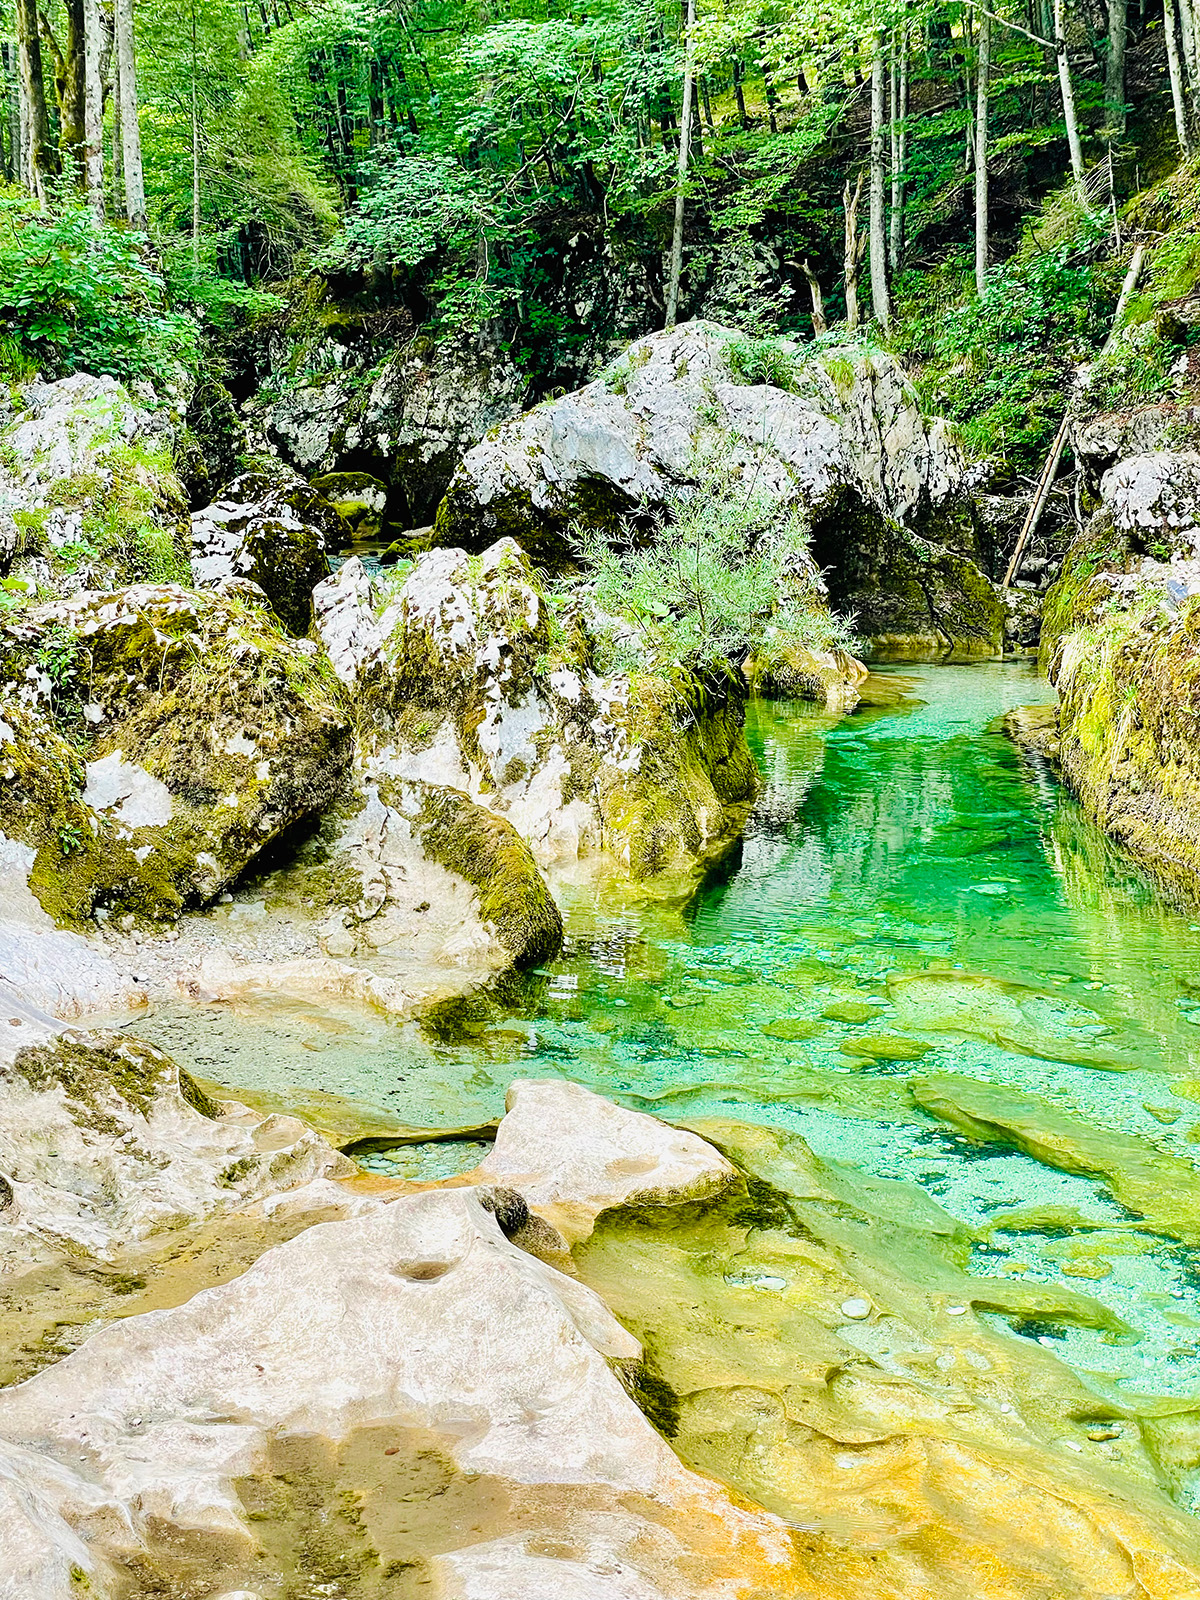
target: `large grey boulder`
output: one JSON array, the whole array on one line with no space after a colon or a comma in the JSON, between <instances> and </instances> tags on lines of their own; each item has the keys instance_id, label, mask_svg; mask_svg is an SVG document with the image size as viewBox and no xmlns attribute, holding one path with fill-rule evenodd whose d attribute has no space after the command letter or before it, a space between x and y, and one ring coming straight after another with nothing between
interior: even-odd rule
<instances>
[{"instance_id":1,"label":"large grey boulder","mask_svg":"<svg viewBox=\"0 0 1200 1600\"><path fill-rule=\"evenodd\" d=\"M1100 495L1102 480L1109 470L1132 457L1169 451L1190 451L1200 446L1200 407L1164 402L1129 410L1099 413L1080 419L1073 424L1071 435L1072 450L1093 495Z\"/></svg>"},{"instance_id":2,"label":"large grey boulder","mask_svg":"<svg viewBox=\"0 0 1200 1600\"><path fill-rule=\"evenodd\" d=\"M436 550L424 555L402 581L377 593L359 562L353 559L315 595L318 627L335 668L360 704L360 743L369 776L464 791L474 802L510 822L543 866L606 853L621 862L635 880L690 868L735 834L757 789L757 774L743 735L743 688L731 673L725 683L707 683L680 667L673 675L605 675L595 668L591 638L582 616L558 616L520 546L505 538L475 558L460 550Z\"/></svg>"},{"instance_id":3,"label":"large grey boulder","mask_svg":"<svg viewBox=\"0 0 1200 1600\"><path fill-rule=\"evenodd\" d=\"M440 544L479 550L500 535L512 535L537 559L557 564L569 558L569 528L577 522L608 530L628 515L661 506L670 487L697 484L714 461L731 491L773 496L782 508L801 507L812 525L814 556L827 571L832 604L858 614L860 631L901 651L907 637L923 650L996 654L1002 638L1003 609L981 569L988 553L980 548L972 507L973 475L946 425L923 417L913 389L893 357L852 347L804 358L800 346L781 354L789 387L738 381L737 331L700 320L636 341L606 374L574 394L545 403L494 430L463 458L439 510L434 536Z\"/></svg>"},{"instance_id":4,"label":"large grey boulder","mask_svg":"<svg viewBox=\"0 0 1200 1600\"><path fill-rule=\"evenodd\" d=\"M235 479L210 506L191 515L191 569L197 588L215 587L232 578L246 579L261 588L285 628L296 636L308 634L312 621L312 592L329 574L328 556L348 543L350 528L330 503L297 474L280 468L248 472Z\"/></svg>"},{"instance_id":5,"label":"large grey boulder","mask_svg":"<svg viewBox=\"0 0 1200 1600\"><path fill-rule=\"evenodd\" d=\"M518 413L527 391L526 381L505 353L468 340L446 343L416 338L401 347L363 382L363 371L341 351L316 352L302 381L283 385L261 414L267 436L284 458L308 477L336 472L349 464L381 481L388 490L388 517L393 526L417 526L430 520L461 456L497 424Z\"/></svg>"},{"instance_id":6,"label":"large grey boulder","mask_svg":"<svg viewBox=\"0 0 1200 1600\"><path fill-rule=\"evenodd\" d=\"M306 1587L328 1577L326 1554L357 1568L415 1570L444 1595L561 1592L607 1597L634 1594L696 1600L723 1592L725 1573L784 1592L794 1553L782 1523L766 1513L737 1508L722 1488L685 1470L634 1404L608 1363L636 1363L640 1348L591 1291L513 1246L472 1192L446 1189L402 1198L353 1219L316 1226L266 1253L244 1274L173 1310L151 1313L101 1329L69 1357L0 1396L0 1433L23 1457L43 1511L82 1538L95 1569L92 1592L116 1599L104 1576L107 1563L144 1563L181 1578L201 1565L210 1592L276 1593L292 1579ZM479 1568L512 1569L547 1588L480 1587ZM289 1537L308 1517L313 1537ZM579 1567L591 1573L591 1587L580 1589ZM385 1510L398 1504L414 1514L397 1518Z\"/></svg>"}]
</instances>

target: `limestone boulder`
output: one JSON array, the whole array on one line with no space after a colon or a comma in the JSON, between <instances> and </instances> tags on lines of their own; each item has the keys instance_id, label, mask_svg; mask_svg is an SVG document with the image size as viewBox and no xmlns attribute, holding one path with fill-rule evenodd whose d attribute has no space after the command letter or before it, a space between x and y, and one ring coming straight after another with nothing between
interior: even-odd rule
<instances>
[{"instance_id":1,"label":"limestone boulder","mask_svg":"<svg viewBox=\"0 0 1200 1600\"><path fill-rule=\"evenodd\" d=\"M148 388L129 389L112 378L78 374L50 383L34 383L24 388L0 431L0 570L17 572L63 592L153 578L183 576L187 571L186 505L174 462L174 446L182 425L182 407L157 398Z\"/></svg>"},{"instance_id":2,"label":"limestone boulder","mask_svg":"<svg viewBox=\"0 0 1200 1600\"><path fill-rule=\"evenodd\" d=\"M264 1254L246 1273L173 1310L139 1316L100 1330L71 1356L0 1395L0 1435L45 1463L38 1472L45 1502L86 1545L93 1562L166 1574L177 1583L202 1573L210 1592L274 1593L335 1583L348 1595L380 1568L449 1583L449 1593L482 1594L489 1566L501 1585L537 1577L552 1592L693 1597L794 1594L792 1544L778 1518L736 1507L722 1489L684 1469L626 1392L609 1362L637 1363L639 1347L592 1292L513 1246L470 1191L444 1190L409 1196L350 1220L318 1225Z\"/></svg>"},{"instance_id":3,"label":"limestone boulder","mask_svg":"<svg viewBox=\"0 0 1200 1600\"><path fill-rule=\"evenodd\" d=\"M215 587L232 578L248 579L261 589L287 631L297 635L308 634L312 621L312 592L329 574L329 554L344 547L350 536L349 526L330 502L296 473L277 468L244 473L233 481L212 504L191 517L191 567L195 584L201 588Z\"/></svg>"},{"instance_id":4,"label":"limestone boulder","mask_svg":"<svg viewBox=\"0 0 1200 1600\"><path fill-rule=\"evenodd\" d=\"M405 577L378 593L359 562L352 560L315 595L318 627L336 671L363 707L368 775L455 789L512 824L542 866L608 852L637 880L691 868L735 834L757 789L757 774L744 737L744 688L733 674L707 682L682 667L669 674L606 675L595 669L593 637L578 608L555 609L522 549L506 538L475 558L460 550L435 550L421 557Z\"/></svg>"},{"instance_id":5,"label":"limestone boulder","mask_svg":"<svg viewBox=\"0 0 1200 1600\"><path fill-rule=\"evenodd\" d=\"M213 1101L164 1053L120 1032L70 1030L12 995L0 992L0 1107L0 1258L5 1272L19 1271L64 1251L102 1261L142 1240L322 1176L350 1173L353 1165L301 1122L286 1116L265 1117Z\"/></svg>"},{"instance_id":6,"label":"limestone boulder","mask_svg":"<svg viewBox=\"0 0 1200 1600\"><path fill-rule=\"evenodd\" d=\"M386 490L385 505L375 513L379 521L400 529L429 523L459 461L493 427L518 413L528 385L506 354L469 340L437 343L418 338L395 348L363 347L361 361L330 345L309 354L303 379L284 382L262 410L261 420L268 438L285 460L307 476L366 472Z\"/></svg>"},{"instance_id":7,"label":"limestone boulder","mask_svg":"<svg viewBox=\"0 0 1200 1600\"><path fill-rule=\"evenodd\" d=\"M26 609L0 626L0 674L7 700L0 758L10 776L0 803L0 830L35 853L28 881L44 909L60 923L80 922L98 911L157 919L214 899L283 829L327 805L346 779L352 754L347 708L339 685L312 642L291 640L281 632L259 590L236 582L216 591L194 592L172 585L140 585Z\"/></svg>"},{"instance_id":8,"label":"limestone boulder","mask_svg":"<svg viewBox=\"0 0 1200 1600\"><path fill-rule=\"evenodd\" d=\"M1081 419L1072 427L1071 440L1073 454L1083 470L1091 492L1098 496L1105 473L1131 457L1168 451L1196 449L1200 444L1200 408L1165 402L1124 411L1099 413Z\"/></svg>"},{"instance_id":9,"label":"limestone boulder","mask_svg":"<svg viewBox=\"0 0 1200 1600\"><path fill-rule=\"evenodd\" d=\"M1105 473L1101 487L1102 502L1111 512L1116 532L1145 542L1159 543L1159 556L1171 554L1194 557L1200 554L1200 451L1159 451L1125 458Z\"/></svg>"},{"instance_id":10,"label":"limestone boulder","mask_svg":"<svg viewBox=\"0 0 1200 1600\"><path fill-rule=\"evenodd\" d=\"M568 529L578 522L603 530L618 527L624 517L662 506L669 488L698 483L706 460L718 460L730 483L776 498L782 511L800 506L811 523L814 555L827 573L834 608L855 612L862 634L889 639L894 653L910 635L922 651L995 654L1002 638L1003 609L983 570L990 556L981 546L972 505L974 478L950 433L940 422L927 422L901 369L892 357L851 348L804 358L800 346L781 351L775 382L742 382L741 335L712 322L697 321L636 341L605 375L573 394L543 404L495 429L465 456L437 513L437 542L479 550L500 535L512 535L539 560L558 564L570 557Z\"/></svg>"},{"instance_id":11,"label":"limestone boulder","mask_svg":"<svg viewBox=\"0 0 1200 1600\"><path fill-rule=\"evenodd\" d=\"M478 1170L488 1180L515 1189L571 1241L587 1238L598 1215L617 1206L663 1206L712 1198L737 1180L734 1166L696 1134L674 1128L650 1116L625 1109L578 1085L557 1080L517 1080L510 1085L494 1148Z\"/></svg>"}]
</instances>

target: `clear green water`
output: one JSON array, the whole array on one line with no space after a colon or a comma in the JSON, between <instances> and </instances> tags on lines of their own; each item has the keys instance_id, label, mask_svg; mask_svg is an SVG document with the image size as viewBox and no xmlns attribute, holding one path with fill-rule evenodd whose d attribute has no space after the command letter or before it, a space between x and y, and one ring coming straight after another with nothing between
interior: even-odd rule
<instances>
[{"instance_id":1,"label":"clear green water","mask_svg":"<svg viewBox=\"0 0 1200 1600\"><path fill-rule=\"evenodd\" d=\"M802 1134L817 1152L878 1175L914 1181L977 1232L973 1270L1065 1285L1109 1305L1142 1336L1124 1341L1071 1325L1017 1326L1097 1381L1168 1396L1195 1393L1200 1380L1200 1260L1194 1250L1142 1230L1098 1181L1058 1171L1006 1147L971 1142L920 1111L905 1087L913 1075L954 1073L1007 1085L1191 1160L1200 1136L1200 1031L1200 917L1170 907L1116 852L1047 774L1028 766L995 726L1005 710L1049 698L1049 691L1024 664L904 669L912 698L836 719L805 704L754 703L747 731L766 778L766 794L738 850L688 908L615 904L600 891L574 890L564 907L569 937L561 960L527 979L508 1011L481 1015L469 1030L440 1041L419 1030L279 1000L255 1009L165 1007L135 1026L195 1069L229 1084L315 1087L386 1109L409 1125L463 1125L499 1115L512 1076L564 1075L637 1108L678 1119L707 1113L780 1123ZM933 970L980 975L1029 988L1031 1030L1006 1044L916 1025L897 1010L888 980ZM1091 1226L1027 1231L992 1227L995 1216L1029 1205L1073 1208ZM1104 1262L1104 1277L1082 1277L1072 1253L1083 1239ZM454 1158L435 1145L428 1156L440 1172ZM407 1152L392 1169L411 1174L421 1157Z\"/></svg>"}]
</instances>

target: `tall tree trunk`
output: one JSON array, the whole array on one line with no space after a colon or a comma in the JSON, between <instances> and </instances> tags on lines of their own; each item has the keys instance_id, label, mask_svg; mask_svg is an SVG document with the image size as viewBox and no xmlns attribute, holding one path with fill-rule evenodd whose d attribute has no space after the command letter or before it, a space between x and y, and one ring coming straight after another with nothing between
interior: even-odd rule
<instances>
[{"instance_id":1,"label":"tall tree trunk","mask_svg":"<svg viewBox=\"0 0 1200 1600\"><path fill-rule=\"evenodd\" d=\"M977 32L977 80L975 158L975 279L979 296L985 294L989 247L988 106L990 82L991 52L991 18L985 13L979 14Z\"/></svg>"},{"instance_id":2,"label":"tall tree trunk","mask_svg":"<svg viewBox=\"0 0 1200 1600\"><path fill-rule=\"evenodd\" d=\"M846 308L846 325L848 333L855 333L859 324L858 285L859 268L865 247L865 237L860 237L857 224L857 217L864 181L864 173L860 170L853 192L847 178L843 189L844 231L844 277Z\"/></svg>"},{"instance_id":3,"label":"tall tree trunk","mask_svg":"<svg viewBox=\"0 0 1200 1600\"><path fill-rule=\"evenodd\" d=\"M889 243L889 265L893 275L899 272L903 261L904 245L904 218L905 172L907 157L908 74L909 29L907 22L898 28L892 111L892 183Z\"/></svg>"},{"instance_id":4,"label":"tall tree trunk","mask_svg":"<svg viewBox=\"0 0 1200 1600\"><path fill-rule=\"evenodd\" d=\"M134 42L133 0L115 0L116 47L119 65L120 101L126 215L132 227L144 232L148 226L145 197L143 160L141 147Z\"/></svg>"},{"instance_id":5,"label":"tall tree trunk","mask_svg":"<svg viewBox=\"0 0 1200 1600\"><path fill-rule=\"evenodd\" d=\"M45 92L40 34L36 0L16 0L16 11L20 60L21 90L25 108L26 137L29 154L29 186L42 202L46 202L46 179L61 171L58 153L51 139Z\"/></svg>"},{"instance_id":6,"label":"tall tree trunk","mask_svg":"<svg viewBox=\"0 0 1200 1600\"><path fill-rule=\"evenodd\" d=\"M1108 0L1108 52L1106 64L1105 91L1106 126L1110 133L1119 136L1124 134L1126 126L1125 87L1125 62L1127 31L1127 0Z\"/></svg>"},{"instance_id":7,"label":"tall tree trunk","mask_svg":"<svg viewBox=\"0 0 1200 1600\"><path fill-rule=\"evenodd\" d=\"M1054 0L1053 14L1055 51L1072 173L1076 181L1082 181L1084 172L1082 148L1067 46L1064 0Z\"/></svg>"},{"instance_id":8,"label":"tall tree trunk","mask_svg":"<svg viewBox=\"0 0 1200 1600\"><path fill-rule=\"evenodd\" d=\"M668 331L676 327L681 272L685 213L685 189L688 173L690 151L694 71L695 0L687 0L684 72L677 169L677 184L669 282L664 325Z\"/></svg>"},{"instance_id":9,"label":"tall tree trunk","mask_svg":"<svg viewBox=\"0 0 1200 1600\"><path fill-rule=\"evenodd\" d=\"M63 0L66 22L62 52L58 59L56 76L58 93L61 156L66 170L72 172L77 181L83 182L86 157L86 130L85 0ZM46 37L51 37L47 28Z\"/></svg>"},{"instance_id":10,"label":"tall tree trunk","mask_svg":"<svg viewBox=\"0 0 1200 1600\"><path fill-rule=\"evenodd\" d=\"M86 195L98 223L105 221L104 162L104 93L103 72L106 41L100 9L100 0L83 0L84 64L84 181Z\"/></svg>"},{"instance_id":11,"label":"tall tree trunk","mask_svg":"<svg viewBox=\"0 0 1200 1600\"><path fill-rule=\"evenodd\" d=\"M749 122L743 88L744 69L740 60L735 58L733 64L733 84L740 123L743 128L748 128Z\"/></svg>"},{"instance_id":12,"label":"tall tree trunk","mask_svg":"<svg viewBox=\"0 0 1200 1600\"><path fill-rule=\"evenodd\" d=\"M874 315L886 331L891 325L891 308L887 277L885 112L885 70L884 35L879 31L874 42L871 83L871 113L869 242L872 307Z\"/></svg>"},{"instance_id":13,"label":"tall tree trunk","mask_svg":"<svg viewBox=\"0 0 1200 1600\"><path fill-rule=\"evenodd\" d=\"M1181 153L1188 156L1192 148L1185 90L1178 45L1178 19L1175 0L1164 0L1164 27L1167 59L1177 137Z\"/></svg>"},{"instance_id":14,"label":"tall tree trunk","mask_svg":"<svg viewBox=\"0 0 1200 1600\"><path fill-rule=\"evenodd\" d=\"M1178 0L1185 71L1186 76L1193 98L1200 92L1200 57L1195 14L1190 0Z\"/></svg>"}]
</instances>

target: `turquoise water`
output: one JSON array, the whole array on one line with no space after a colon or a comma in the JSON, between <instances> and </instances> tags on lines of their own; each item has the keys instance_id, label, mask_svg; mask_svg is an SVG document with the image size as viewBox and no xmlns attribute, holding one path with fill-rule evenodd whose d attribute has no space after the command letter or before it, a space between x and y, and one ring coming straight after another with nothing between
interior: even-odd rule
<instances>
[{"instance_id":1,"label":"turquoise water","mask_svg":"<svg viewBox=\"0 0 1200 1600\"><path fill-rule=\"evenodd\" d=\"M1200 916L1169 906L1081 814L1048 773L1023 759L996 727L1005 710L1051 697L1025 664L910 668L880 680L876 703L840 720L806 704L755 702L747 729L767 786L743 841L688 906L628 905L597 888L572 890L563 907L569 936L562 957L506 998L434 1033L278 1000L259 1008L164 1008L135 1026L193 1068L230 1084L317 1088L383 1108L410 1125L462 1125L498 1116L511 1077L563 1075L637 1108L675 1119L708 1114L774 1122L801 1133L817 1152L874 1174L914 1181L977 1233L973 1271L1059 1284L1098 1299L1139 1331L1135 1342L1056 1322L1015 1331L1041 1340L1079 1370L1146 1393L1190 1394L1200 1380L1196 1252L1138 1226L1099 1180L1062 1172L999 1144L977 1144L923 1113L907 1089L909 1078L950 1073L1002 1084L1190 1161L1200 1136ZM1078 1226L995 1225L1007 1212L1036 1205L1080 1213ZM936 999L944 990L958 999L956 1030ZM393 1169L411 1175L421 1156L407 1152ZM920 993L902 980L942 974ZM430 1146L430 1162L446 1167L446 1147Z\"/></svg>"}]
</instances>

